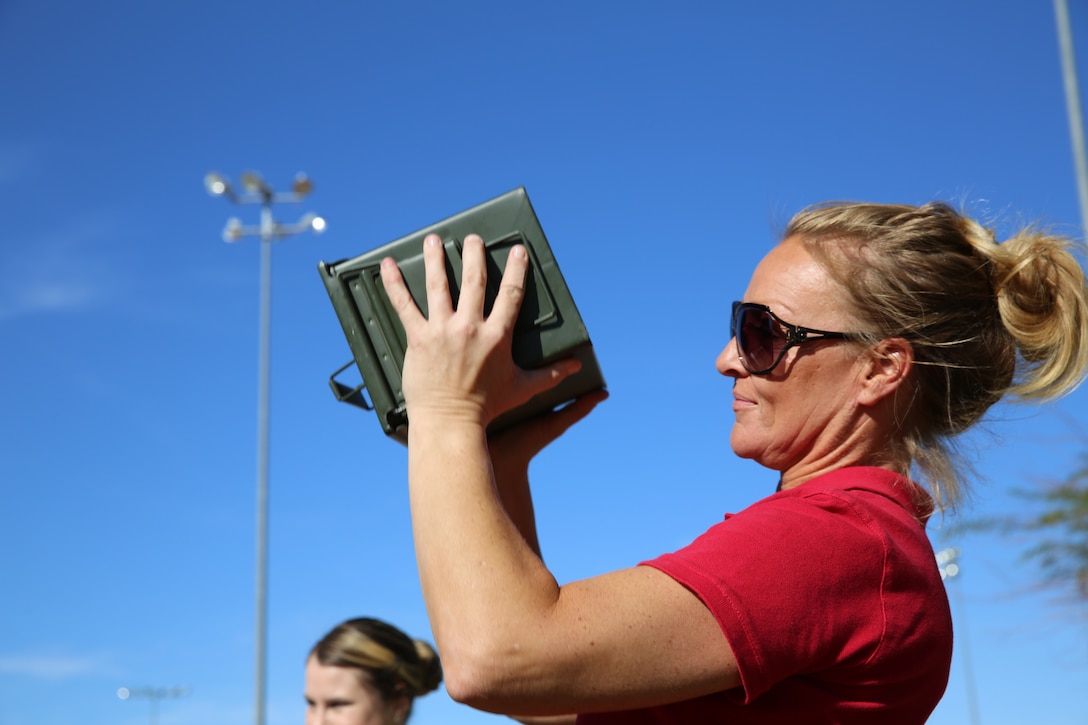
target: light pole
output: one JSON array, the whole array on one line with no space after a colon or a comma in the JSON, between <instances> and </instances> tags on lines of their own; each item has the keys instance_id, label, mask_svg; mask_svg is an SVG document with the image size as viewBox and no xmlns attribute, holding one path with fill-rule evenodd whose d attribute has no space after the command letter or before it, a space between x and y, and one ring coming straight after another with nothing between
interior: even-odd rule
<instances>
[{"instance_id":1,"label":"light pole","mask_svg":"<svg viewBox=\"0 0 1088 725\"><path fill-rule=\"evenodd\" d=\"M963 644L962 652L965 677L967 685L967 694L969 714L969 720L972 725L977 725L981 722L968 634L965 614L958 586L954 586L952 597L956 607L962 629L959 639ZM936 553L936 558L942 580L947 582L954 579L961 573L960 567L957 562L960 555L959 549L950 547Z\"/></svg>"},{"instance_id":2,"label":"light pole","mask_svg":"<svg viewBox=\"0 0 1088 725\"><path fill-rule=\"evenodd\" d=\"M326 228L324 219L311 213L306 214L295 224L282 224L274 220L272 210L273 203L299 203L312 191L313 185L304 174L297 175L290 193L275 192L256 172L246 172L241 177L242 192L237 192L226 178L213 171L205 176L205 187L211 195L224 197L234 204L257 204L261 206L260 225L246 227L238 218L229 218L223 233L224 241L234 243L248 236L259 236L261 249L260 260L259 350L258 357L256 569L255 650L255 725L265 725L265 646L267 630L267 571L269 436L271 281L271 242L306 231L320 233Z\"/></svg>"},{"instance_id":3,"label":"light pole","mask_svg":"<svg viewBox=\"0 0 1088 725\"><path fill-rule=\"evenodd\" d=\"M1059 39L1059 47L1062 65L1064 87L1077 183L1077 192L1083 229L1088 239L1088 154L1085 141L1079 87L1076 70L1074 43L1066 0L1054 0L1055 15Z\"/></svg>"},{"instance_id":4,"label":"light pole","mask_svg":"<svg viewBox=\"0 0 1088 725\"><path fill-rule=\"evenodd\" d=\"M186 687L159 688L149 687L134 688L122 687L117 690L117 697L122 700L127 700L131 698L145 698L149 700L150 704L149 725L157 725L157 704L159 700L169 698L178 698L188 696L190 690Z\"/></svg>"}]
</instances>

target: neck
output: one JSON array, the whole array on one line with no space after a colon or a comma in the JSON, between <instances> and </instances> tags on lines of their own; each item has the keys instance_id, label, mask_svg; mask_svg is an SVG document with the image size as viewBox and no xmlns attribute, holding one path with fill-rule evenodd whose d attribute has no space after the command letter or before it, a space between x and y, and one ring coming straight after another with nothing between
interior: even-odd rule
<instances>
[{"instance_id":1,"label":"neck","mask_svg":"<svg viewBox=\"0 0 1088 725\"><path fill-rule=\"evenodd\" d=\"M893 431L898 430L880 416L881 410L857 407L852 414L833 422L805 453L781 468L777 490L782 491L797 487L812 479L834 470L855 466L868 466L882 468L906 475L910 469L910 459L903 449L900 439Z\"/></svg>"}]
</instances>

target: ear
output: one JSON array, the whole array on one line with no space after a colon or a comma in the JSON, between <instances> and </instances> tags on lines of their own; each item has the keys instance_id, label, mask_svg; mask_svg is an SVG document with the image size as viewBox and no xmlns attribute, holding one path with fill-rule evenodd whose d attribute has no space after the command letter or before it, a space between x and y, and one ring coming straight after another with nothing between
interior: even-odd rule
<instances>
[{"instance_id":1,"label":"ear","mask_svg":"<svg viewBox=\"0 0 1088 725\"><path fill-rule=\"evenodd\" d=\"M402 725L407 721L410 711L412 702L412 698L407 695L399 695L389 702L393 717L393 722Z\"/></svg>"},{"instance_id":2,"label":"ear","mask_svg":"<svg viewBox=\"0 0 1088 725\"><path fill-rule=\"evenodd\" d=\"M881 341L870 350L864 365L861 376L861 392L859 396L859 403L864 406L873 406L890 397L902 386L906 384L912 371L914 358L913 348L909 342L902 338L888 338Z\"/></svg>"}]
</instances>

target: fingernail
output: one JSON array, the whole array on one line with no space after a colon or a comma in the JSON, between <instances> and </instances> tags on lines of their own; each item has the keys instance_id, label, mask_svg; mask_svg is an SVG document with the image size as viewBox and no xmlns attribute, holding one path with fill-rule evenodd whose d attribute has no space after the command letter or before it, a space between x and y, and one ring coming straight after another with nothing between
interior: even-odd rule
<instances>
[{"instance_id":1,"label":"fingernail","mask_svg":"<svg viewBox=\"0 0 1088 725\"><path fill-rule=\"evenodd\" d=\"M440 244L441 240L439 236L434 234L426 236L425 243L429 246L436 246Z\"/></svg>"},{"instance_id":2,"label":"fingernail","mask_svg":"<svg viewBox=\"0 0 1088 725\"><path fill-rule=\"evenodd\" d=\"M512 249L512 253L516 258L523 259L527 257L527 253L525 248L521 245L517 245Z\"/></svg>"}]
</instances>

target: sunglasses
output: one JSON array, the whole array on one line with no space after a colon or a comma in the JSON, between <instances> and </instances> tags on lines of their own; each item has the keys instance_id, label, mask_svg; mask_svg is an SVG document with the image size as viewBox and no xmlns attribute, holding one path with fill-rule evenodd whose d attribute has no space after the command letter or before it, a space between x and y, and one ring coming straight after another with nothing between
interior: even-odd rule
<instances>
[{"instance_id":1,"label":"sunglasses","mask_svg":"<svg viewBox=\"0 0 1088 725\"><path fill-rule=\"evenodd\" d=\"M858 339L860 335L853 333L831 332L789 324L778 317L767 306L753 303L732 302L731 335L736 341L738 355L745 369L752 375L765 375L771 373L789 349L807 342L831 339Z\"/></svg>"}]
</instances>

